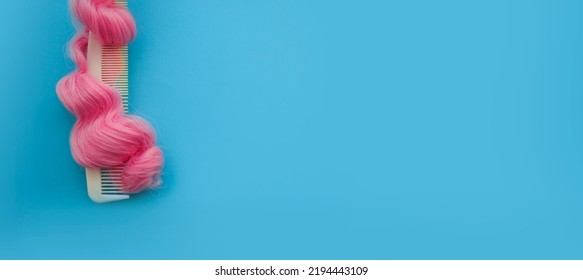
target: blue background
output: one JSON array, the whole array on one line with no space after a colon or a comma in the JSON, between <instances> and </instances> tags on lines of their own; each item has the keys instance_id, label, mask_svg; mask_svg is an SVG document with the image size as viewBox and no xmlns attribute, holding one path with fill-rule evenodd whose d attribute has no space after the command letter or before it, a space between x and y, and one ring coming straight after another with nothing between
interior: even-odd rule
<instances>
[{"instance_id":1,"label":"blue background","mask_svg":"<svg viewBox=\"0 0 583 280\"><path fill-rule=\"evenodd\" d=\"M0 258L280 259L583 259L583 2L578 0L397 1L361 0L131 1L130 6L138 22L139 36L130 49L132 112L145 116L156 127L167 161L164 187L123 202L101 205L94 204L86 197L84 171L71 158L67 137L75 119L62 107L53 90L57 81L74 67L65 55L65 44L74 33L65 1L3 1L0 11L0 155Z\"/></svg>"}]
</instances>

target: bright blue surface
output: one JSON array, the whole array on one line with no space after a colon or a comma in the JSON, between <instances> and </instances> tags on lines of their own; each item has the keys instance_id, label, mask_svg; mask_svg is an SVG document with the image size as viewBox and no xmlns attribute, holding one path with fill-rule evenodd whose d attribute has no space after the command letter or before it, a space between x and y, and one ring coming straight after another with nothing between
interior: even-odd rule
<instances>
[{"instance_id":1,"label":"bright blue surface","mask_svg":"<svg viewBox=\"0 0 583 280\"><path fill-rule=\"evenodd\" d=\"M74 118L59 104L53 85L73 67L64 54L64 45L73 33L65 1L4 1L0 14L0 123L3 133L0 148L0 258L343 259L583 259L583 2L576 0L403 1L357 0L140 1L129 1L140 28L139 38L130 47L132 110L152 120L167 158L164 188L120 203L95 205L86 197L83 169L74 163L69 152L68 137Z\"/></svg>"}]
</instances>

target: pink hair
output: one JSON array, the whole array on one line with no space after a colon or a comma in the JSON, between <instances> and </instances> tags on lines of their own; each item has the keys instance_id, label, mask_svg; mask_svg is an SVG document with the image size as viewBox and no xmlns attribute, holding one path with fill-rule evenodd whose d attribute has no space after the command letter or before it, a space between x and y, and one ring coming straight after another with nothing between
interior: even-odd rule
<instances>
[{"instance_id":1,"label":"pink hair","mask_svg":"<svg viewBox=\"0 0 583 280\"><path fill-rule=\"evenodd\" d=\"M105 84L87 73L87 48L89 31L104 45L126 45L136 36L136 27L134 19L127 9L116 5L113 0L71 0L71 9L79 21L86 27L79 31L71 41L69 50L71 58L79 68L62 78L57 85L57 93L60 100L69 111L77 117L70 138L71 151L76 162L85 167L98 168L124 167L122 175L122 188L126 191L132 193L138 192L148 187L152 188L161 184L160 173L163 163L163 157L160 148L155 146L156 136L151 126L141 118L124 114L120 94L114 87Z\"/></svg>"}]
</instances>

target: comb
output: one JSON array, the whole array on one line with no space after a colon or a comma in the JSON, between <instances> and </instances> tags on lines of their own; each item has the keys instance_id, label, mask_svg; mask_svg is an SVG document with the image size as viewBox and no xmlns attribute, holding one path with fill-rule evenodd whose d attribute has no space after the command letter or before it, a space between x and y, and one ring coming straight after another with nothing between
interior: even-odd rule
<instances>
[{"instance_id":1,"label":"comb","mask_svg":"<svg viewBox=\"0 0 583 280\"><path fill-rule=\"evenodd\" d=\"M128 113L128 56L128 46L112 46L102 45L90 31L87 52L88 73L105 83L117 89L121 96L124 113ZM111 202L127 199L131 196L122 190L121 176L123 171L123 166L105 169L86 168L86 173L88 194L91 200L97 203ZM127 8L127 0L116 0L116 4Z\"/></svg>"}]
</instances>

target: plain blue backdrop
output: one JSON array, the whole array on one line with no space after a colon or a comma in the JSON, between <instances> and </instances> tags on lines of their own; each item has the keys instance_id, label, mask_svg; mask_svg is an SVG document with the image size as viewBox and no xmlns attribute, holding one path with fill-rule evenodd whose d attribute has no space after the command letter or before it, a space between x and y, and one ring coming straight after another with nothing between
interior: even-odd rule
<instances>
[{"instance_id":1,"label":"plain blue backdrop","mask_svg":"<svg viewBox=\"0 0 583 280\"><path fill-rule=\"evenodd\" d=\"M583 2L578 0L427 0L405 1L363 0L129 1L139 27L139 38L130 46L131 112L145 116L156 127L167 161L163 187L120 203L95 205L86 196L84 172L71 158L67 137L75 119L61 106L54 90L56 82L74 67L65 54L65 45L74 33L66 1L3 1L0 13L0 179L0 258L234 259L583 259Z\"/></svg>"}]
</instances>

